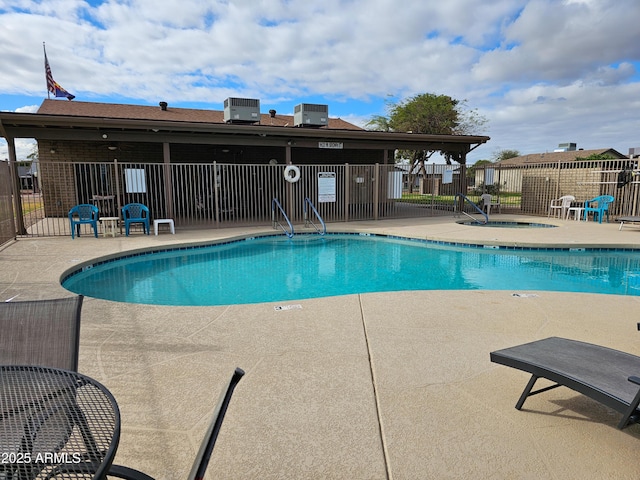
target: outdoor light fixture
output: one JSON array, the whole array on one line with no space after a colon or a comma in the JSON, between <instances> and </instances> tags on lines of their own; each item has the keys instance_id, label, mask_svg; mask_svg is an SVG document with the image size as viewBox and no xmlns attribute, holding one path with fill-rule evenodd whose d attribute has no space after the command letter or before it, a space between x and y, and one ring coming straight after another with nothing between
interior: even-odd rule
<instances>
[{"instance_id":1,"label":"outdoor light fixture","mask_svg":"<svg viewBox=\"0 0 640 480\"><path fill-rule=\"evenodd\" d=\"M109 150L113 151L117 150L117 146L115 145L109 145L108 148Z\"/></svg>"},{"instance_id":2,"label":"outdoor light fixture","mask_svg":"<svg viewBox=\"0 0 640 480\"><path fill-rule=\"evenodd\" d=\"M108 137L108 136L105 132L103 135L102 133L102 138L105 139L109 138Z\"/></svg>"}]
</instances>

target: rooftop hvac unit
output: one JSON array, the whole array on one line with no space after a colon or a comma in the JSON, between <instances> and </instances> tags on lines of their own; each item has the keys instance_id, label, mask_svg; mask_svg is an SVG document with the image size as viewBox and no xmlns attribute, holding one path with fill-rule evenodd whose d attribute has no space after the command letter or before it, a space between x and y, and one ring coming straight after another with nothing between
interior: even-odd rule
<instances>
[{"instance_id":1,"label":"rooftop hvac unit","mask_svg":"<svg viewBox=\"0 0 640 480\"><path fill-rule=\"evenodd\" d=\"M295 106L294 109L294 126L299 127L314 127L327 126L328 122L328 105L308 104L303 103Z\"/></svg>"},{"instance_id":2,"label":"rooftop hvac unit","mask_svg":"<svg viewBox=\"0 0 640 480\"><path fill-rule=\"evenodd\" d=\"M572 151L576 151L577 144L575 143L560 143L555 151L554 149L555 152Z\"/></svg>"},{"instance_id":3,"label":"rooftop hvac unit","mask_svg":"<svg viewBox=\"0 0 640 480\"><path fill-rule=\"evenodd\" d=\"M225 123L255 123L260 121L260 101L257 99L235 98L229 97L224 102L224 119Z\"/></svg>"}]
</instances>

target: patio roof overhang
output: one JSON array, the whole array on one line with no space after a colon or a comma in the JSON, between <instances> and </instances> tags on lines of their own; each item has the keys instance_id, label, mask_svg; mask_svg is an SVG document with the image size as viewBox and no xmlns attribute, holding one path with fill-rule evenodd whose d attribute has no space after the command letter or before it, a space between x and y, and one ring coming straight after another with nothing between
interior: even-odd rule
<instances>
[{"instance_id":1,"label":"patio roof overhang","mask_svg":"<svg viewBox=\"0 0 640 480\"><path fill-rule=\"evenodd\" d=\"M0 112L0 135L9 141L18 138L31 138L47 140L114 142L134 142L265 146L319 148L321 142L341 144L343 149L412 150L424 150L468 152L491 139L487 136L451 135L433 135L391 132L378 132L362 130L344 130L317 128L195 122L130 119L7 112Z\"/></svg>"}]
</instances>

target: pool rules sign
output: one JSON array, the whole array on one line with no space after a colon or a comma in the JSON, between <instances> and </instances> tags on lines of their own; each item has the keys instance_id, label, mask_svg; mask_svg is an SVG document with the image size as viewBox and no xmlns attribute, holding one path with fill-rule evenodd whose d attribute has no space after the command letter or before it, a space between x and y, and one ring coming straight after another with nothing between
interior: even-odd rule
<instances>
[{"instance_id":1,"label":"pool rules sign","mask_svg":"<svg viewBox=\"0 0 640 480\"><path fill-rule=\"evenodd\" d=\"M336 172L318 172L318 203L327 203L336 202Z\"/></svg>"}]
</instances>

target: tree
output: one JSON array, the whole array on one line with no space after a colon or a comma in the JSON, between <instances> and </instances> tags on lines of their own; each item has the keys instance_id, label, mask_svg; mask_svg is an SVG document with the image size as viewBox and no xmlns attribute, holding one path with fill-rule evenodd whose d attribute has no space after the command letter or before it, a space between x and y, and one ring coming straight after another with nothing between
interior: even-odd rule
<instances>
[{"instance_id":1,"label":"tree","mask_svg":"<svg viewBox=\"0 0 640 480\"><path fill-rule=\"evenodd\" d=\"M415 96L396 104L391 104L389 110L389 124L392 130L424 134L438 134L451 135L456 134L460 123L460 115L456 108L459 102L446 95L437 95L428 93Z\"/></svg>"},{"instance_id":2,"label":"tree","mask_svg":"<svg viewBox=\"0 0 640 480\"><path fill-rule=\"evenodd\" d=\"M482 159L477 161L472 165L467 168L466 173L467 178L475 178L475 173L477 169L477 167L484 167L493 163L491 160Z\"/></svg>"},{"instance_id":3,"label":"tree","mask_svg":"<svg viewBox=\"0 0 640 480\"><path fill-rule=\"evenodd\" d=\"M38 144L34 143L31 147L31 152L27 155L27 159L31 161L38 162L39 156Z\"/></svg>"},{"instance_id":4,"label":"tree","mask_svg":"<svg viewBox=\"0 0 640 480\"><path fill-rule=\"evenodd\" d=\"M520 156L520 152L517 150L506 149L498 151L494 154L493 159L494 162L498 162L504 160L517 157Z\"/></svg>"},{"instance_id":5,"label":"tree","mask_svg":"<svg viewBox=\"0 0 640 480\"><path fill-rule=\"evenodd\" d=\"M380 115L376 115L371 117L369 121L364 125L368 130L389 132L391 129L388 118L384 116Z\"/></svg>"},{"instance_id":6,"label":"tree","mask_svg":"<svg viewBox=\"0 0 640 480\"><path fill-rule=\"evenodd\" d=\"M601 153L599 154L592 154L586 157L581 157L577 156L576 159L578 161L592 161L603 160L616 159L617 157L611 154L607 153Z\"/></svg>"},{"instance_id":7,"label":"tree","mask_svg":"<svg viewBox=\"0 0 640 480\"><path fill-rule=\"evenodd\" d=\"M461 101L446 95L438 95L430 93L424 93L409 98L398 103L387 103L388 116L374 116L366 125L373 130L382 131L409 132L422 134L445 135L466 135L477 134L487 121L474 110L466 110L466 100ZM413 150L409 151L401 150L396 153L396 160L403 159L408 159L411 166L410 170L412 176L419 171L426 176L425 162L438 150ZM465 152L455 151L440 151L449 165L454 161L463 165L466 161Z\"/></svg>"},{"instance_id":8,"label":"tree","mask_svg":"<svg viewBox=\"0 0 640 480\"><path fill-rule=\"evenodd\" d=\"M409 132L423 134L448 135L466 135L477 134L488 121L475 110L466 110L466 100L461 101L446 95L438 95L430 93L424 93L409 98L398 103L387 103L388 117L376 115L366 124L370 129L380 131ZM409 158L414 163L426 161L435 151L423 150L425 151L402 151L398 153L401 158ZM453 161L460 163L465 163L465 158L462 152L450 151L441 152L449 164Z\"/></svg>"}]
</instances>

